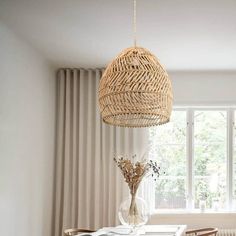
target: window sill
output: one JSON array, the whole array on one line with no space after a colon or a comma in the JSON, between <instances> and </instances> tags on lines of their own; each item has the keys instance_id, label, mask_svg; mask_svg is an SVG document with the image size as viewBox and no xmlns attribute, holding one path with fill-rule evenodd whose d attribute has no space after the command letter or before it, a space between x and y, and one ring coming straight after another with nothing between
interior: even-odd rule
<instances>
[{"instance_id":1,"label":"window sill","mask_svg":"<svg viewBox=\"0 0 236 236\"><path fill-rule=\"evenodd\" d=\"M150 214L153 215L213 215L236 215L236 210L229 211L225 210L214 211L212 210L206 210L205 212L201 212L199 209L193 210L160 210L156 209Z\"/></svg>"},{"instance_id":2,"label":"window sill","mask_svg":"<svg viewBox=\"0 0 236 236\"><path fill-rule=\"evenodd\" d=\"M236 215L236 211L215 211L207 210L206 212L202 213L201 213L199 209L197 210L191 210L193 211L187 210L155 210L151 216L149 222L151 224L175 224L173 225L183 224L187 225L189 229L209 227L212 226L217 226L218 228L225 229L235 229Z\"/></svg>"}]
</instances>

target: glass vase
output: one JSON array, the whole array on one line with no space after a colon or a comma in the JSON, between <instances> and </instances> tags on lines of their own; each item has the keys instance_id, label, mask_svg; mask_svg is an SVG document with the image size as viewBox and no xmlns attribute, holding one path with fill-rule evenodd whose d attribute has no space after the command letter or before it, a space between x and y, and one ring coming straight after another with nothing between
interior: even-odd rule
<instances>
[{"instance_id":1,"label":"glass vase","mask_svg":"<svg viewBox=\"0 0 236 236\"><path fill-rule=\"evenodd\" d=\"M124 201L122 202L119 208L118 216L120 221L122 225L125 225L130 227L134 230L136 228L146 224L149 218L149 213L147 205L144 199L137 197L134 195L129 197Z\"/></svg>"}]
</instances>

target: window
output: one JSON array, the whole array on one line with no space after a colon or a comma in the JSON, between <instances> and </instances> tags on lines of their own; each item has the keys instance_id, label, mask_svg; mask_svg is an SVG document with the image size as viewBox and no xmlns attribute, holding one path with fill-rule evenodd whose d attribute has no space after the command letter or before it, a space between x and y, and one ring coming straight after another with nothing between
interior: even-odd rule
<instances>
[{"instance_id":1,"label":"window","mask_svg":"<svg viewBox=\"0 0 236 236\"><path fill-rule=\"evenodd\" d=\"M150 129L151 153L150 151L151 159L157 159L161 166L162 174L158 180L156 188L155 207L158 208L185 208L186 202L186 137L186 111L175 111L172 115L170 122L164 126L156 127Z\"/></svg>"},{"instance_id":2,"label":"window","mask_svg":"<svg viewBox=\"0 0 236 236\"><path fill-rule=\"evenodd\" d=\"M155 200L155 208L160 209L199 209L200 201L205 201L206 209L221 210L225 210L232 207L235 203L236 195L236 129L234 125L236 110L225 108L185 108L183 109L174 109L169 123L159 127L153 127L149 129L150 158L155 159L160 163L162 174L156 183Z\"/></svg>"},{"instance_id":3,"label":"window","mask_svg":"<svg viewBox=\"0 0 236 236\"><path fill-rule=\"evenodd\" d=\"M226 177L227 169L226 171L227 163L227 115L226 111L194 111L194 163L194 178L195 208L198 208L200 200L206 200L206 208L213 208L213 203L218 202L220 208L226 208Z\"/></svg>"}]
</instances>

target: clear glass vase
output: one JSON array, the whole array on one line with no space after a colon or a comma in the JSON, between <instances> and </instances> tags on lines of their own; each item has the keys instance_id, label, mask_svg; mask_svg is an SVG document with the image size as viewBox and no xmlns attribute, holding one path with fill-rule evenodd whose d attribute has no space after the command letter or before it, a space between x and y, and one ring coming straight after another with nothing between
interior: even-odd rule
<instances>
[{"instance_id":1,"label":"clear glass vase","mask_svg":"<svg viewBox=\"0 0 236 236\"><path fill-rule=\"evenodd\" d=\"M133 229L146 224L149 218L149 213L147 205L144 199L135 196L131 196L126 199L126 200L122 202L119 208L118 216L120 221L122 225L130 226Z\"/></svg>"}]
</instances>

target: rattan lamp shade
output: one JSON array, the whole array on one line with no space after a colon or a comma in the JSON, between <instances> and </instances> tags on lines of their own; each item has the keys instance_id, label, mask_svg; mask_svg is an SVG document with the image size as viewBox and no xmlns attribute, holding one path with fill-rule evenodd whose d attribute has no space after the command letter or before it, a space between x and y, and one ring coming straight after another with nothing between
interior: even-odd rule
<instances>
[{"instance_id":1,"label":"rattan lamp shade","mask_svg":"<svg viewBox=\"0 0 236 236\"><path fill-rule=\"evenodd\" d=\"M99 104L102 117L104 122L112 125L126 127L144 127L160 125L168 122L171 114L172 106L172 98L173 100L171 82L166 71L161 65L156 57L147 50L140 47L131 47L121 52L108 66L104 72L99 84Z\"/></svg>"}]
</instances>

